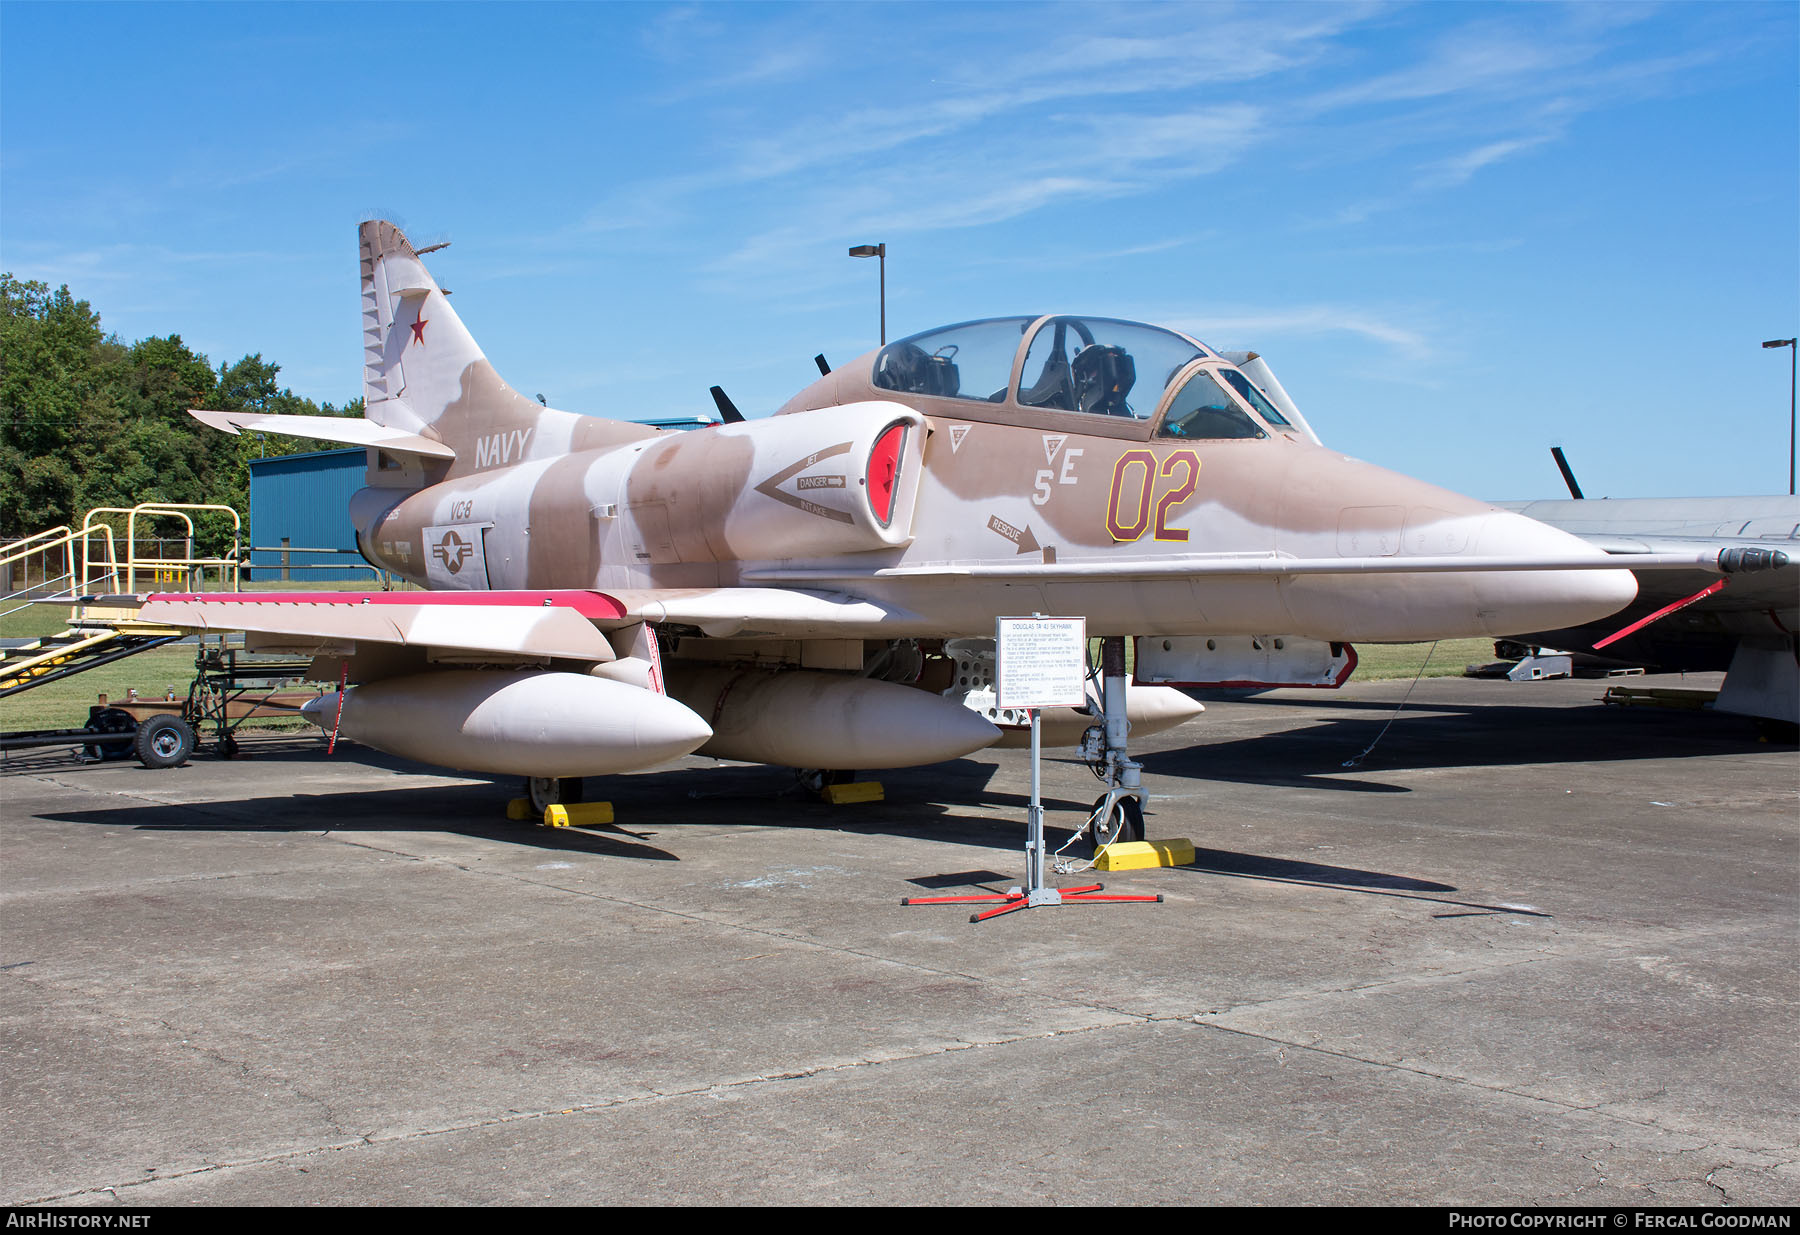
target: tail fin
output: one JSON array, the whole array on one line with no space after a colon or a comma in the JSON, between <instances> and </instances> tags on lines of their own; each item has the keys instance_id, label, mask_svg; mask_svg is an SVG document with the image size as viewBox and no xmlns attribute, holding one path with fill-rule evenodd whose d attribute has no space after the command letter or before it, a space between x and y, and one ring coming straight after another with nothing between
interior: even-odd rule
<instances>
[{"instance_id":1,"label":"tail fin","mask_svg":"<svg viewBox=\"0 0 1800 1235\"><path fill-rule=\"evenodd\" d=\"M652 435L654 430L632 424L548 409L520 394L499 377L404 234L390 222L373 219L359 226L366 414L374 423L440 441L457 452L450 476Z\"/></svg>"}]
</instances>

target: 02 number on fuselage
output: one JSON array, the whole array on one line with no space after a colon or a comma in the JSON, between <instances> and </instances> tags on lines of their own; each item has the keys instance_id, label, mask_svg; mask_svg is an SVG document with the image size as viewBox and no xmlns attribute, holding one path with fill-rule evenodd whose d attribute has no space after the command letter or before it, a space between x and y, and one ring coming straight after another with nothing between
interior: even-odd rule
<instances>
[{"instance_id":1,"label":"02 number on fuselage","mask_svg":"<svg viewBox=\"0 0 1800 1235\"><path fill-rule=\"evenodd\" d=\"M1155 540L1185 542L1190 538L1187 529L1168 527L1169 514L1195 493L1201 462L1192 450L1178 450L1161 459L1160 468L1155 453L1147 449L1133 449L1123 453L1115 464L1109 493L1106 521L1108 531L1116 543L1140 539L1151 524L1153 498L1158 487L1164 490L1154 504ZM1160 481L1173 481L1178 472L1183 474L1180 481L1164 487ZM1121 507L1131 512L1128 521L1121 517Z\"/></svg>"}]
</instances>

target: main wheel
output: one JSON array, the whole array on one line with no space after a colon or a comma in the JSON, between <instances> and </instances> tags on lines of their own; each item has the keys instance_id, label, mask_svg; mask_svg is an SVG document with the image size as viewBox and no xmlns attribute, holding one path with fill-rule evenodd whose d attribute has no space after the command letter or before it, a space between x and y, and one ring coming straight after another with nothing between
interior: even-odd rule
<instances>
[{"instance_id":1,"label":"main wheel","mask_svg":"<svg viewBox=\"0 0 1800 1235\"><path fill-rule=\"evenodd\" d=\"M525 794L536 817L541 819L545 811L552 805L567 805L583 801L584 785L581 777L532 777L525 780Z\"/></svg>"},{"instance_id":2,"label":"main wheel","mask_svg":"<svg viewBox=\"0 0 1800 1235\"><path fill-rule=\"evenodd\" d=\"M796 769L797 781L810 796L823 797L826 789L833 785L853 783L858 773L854 770L830 769Z\"/></svg>"},{"instance_id":3,"label":"main wheel","mask_svg":"<svg viewBox=\"0 0 1800 1235\"><path fill-rule=\"evenodd\" d=\"M179 766L187 761L194 749L196 739L194 731L185 720L177 716L164 714L149 718L138 727L134 748L138 760L147 768L159 769Z\"/></svg>"},{"instance_id":4,"label":"main wheel","mask_svg":"<svg viewBox=\"0 0 1800 1235\"><path fill-rule=\"evenodd\" d=\"M1142 806L1139 800L1132 796L1117 798L1108 809L1106 795L1102 795L1094 804L1093 812L1094 822L1090 825L1089 834L1092 856L1097 854L1100 848L1116 842L1143 841L1145 834Z\"/></svg>"}]
</instances>

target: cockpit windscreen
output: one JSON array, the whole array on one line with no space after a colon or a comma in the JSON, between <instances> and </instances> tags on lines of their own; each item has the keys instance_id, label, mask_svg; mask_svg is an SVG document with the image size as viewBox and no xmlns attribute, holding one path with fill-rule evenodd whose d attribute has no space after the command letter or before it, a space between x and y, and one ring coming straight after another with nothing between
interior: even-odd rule
<instances>
[{"instance_id":1,"label":"cockpit windscreen","mask_svg":"<svg viewBox=\"0 0 1800 1235\"><path fill-rule=\"evenodd\" d=\"M1159 436L1198 439L1242 439L1267 438L1267 433L1236 405L1208 371L1203 369L1195 372L1171 402L1159 432Z\"/></svg>"},{"instance_id":2,"label":"cockpit windscreen","mask_svg":"<svg viewBox=\"0 0 1800 1235\"><path fill-rule=\"evenodd\" d=\"M1230 386L1268 422L1279 428L1291 428L1290 423L1245 375L1234 369L1222 369L1221 374Z\"/></svg>"}]
</instances>

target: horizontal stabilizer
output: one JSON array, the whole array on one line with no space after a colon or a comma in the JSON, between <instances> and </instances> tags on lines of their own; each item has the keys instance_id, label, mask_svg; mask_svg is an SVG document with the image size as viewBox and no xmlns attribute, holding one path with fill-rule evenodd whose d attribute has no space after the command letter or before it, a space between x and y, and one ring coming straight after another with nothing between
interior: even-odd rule
<instances>
[{"instance_id":1,"label":"horizontal stabilizer","mask_svg":"<svg viewBox=\"0 0 1800 1235\"><path fill-rule=\"evenodd\" d=\"M445 444L362 418L229 412L192 409L189 413L210 427L235 435L244 430L344 443L445 460L455 459L456 452Z\"/></svg>"}]
</instances>

